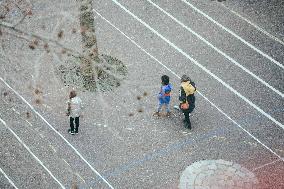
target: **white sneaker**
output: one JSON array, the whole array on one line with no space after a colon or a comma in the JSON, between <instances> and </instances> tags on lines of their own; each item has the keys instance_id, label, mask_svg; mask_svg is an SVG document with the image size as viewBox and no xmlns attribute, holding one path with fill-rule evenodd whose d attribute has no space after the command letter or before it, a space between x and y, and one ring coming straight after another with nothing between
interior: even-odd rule
<instances>
[{"instance_id":1,"label":"white sneaker","mask_svg":"<svg viewBox=\"0 0 284 189\"><path fill-rule=\"evenodd\" d=\"M175 105L174 108L175 109L180 111L180 109L178 105Z\"/></svg>"}]
</instances>

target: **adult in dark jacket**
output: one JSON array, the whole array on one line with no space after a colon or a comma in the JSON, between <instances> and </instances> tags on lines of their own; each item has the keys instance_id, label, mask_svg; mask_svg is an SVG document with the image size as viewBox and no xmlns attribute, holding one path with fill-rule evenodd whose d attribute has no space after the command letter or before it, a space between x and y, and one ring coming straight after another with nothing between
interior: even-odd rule
<instances>
[{"instance_id":1,"label":"adult in dark jacket","mask_svg":"<svg viewBox=\"0 0 284 189\"><path fill-rule=\"evenodd\" d=\"M195 84L187 75L183 75L181 78L181 82L179 96L180 104L180 108L182 111L185 117L184 123L186 128L191 129L191 123L189 117L191 112L194 110L195 106L195 98L194 93L196 92L196 88ZM189 106L187 109L182 109L181 106L184 103L188 102Z\"/></svg>"}]
</instances>

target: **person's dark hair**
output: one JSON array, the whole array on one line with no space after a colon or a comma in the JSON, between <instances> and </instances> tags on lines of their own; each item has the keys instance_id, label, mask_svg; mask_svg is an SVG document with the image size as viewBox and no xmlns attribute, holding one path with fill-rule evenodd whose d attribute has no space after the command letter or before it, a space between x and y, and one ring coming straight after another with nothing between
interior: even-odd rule
<instances>
[{"instance_id":1,"label":"person's dark hair","mask_svg":"<svg viewBox=\"0 0 284 189\"><path fill-rule=\"evenodd\" d=\"M70 100L71 99L77 96L76 91L74 90L72 90L69 95Z\"/></svg>"},{"instance_id":2,"label":"person's dark hair","mask_svg":"<svg viewBox=\"0 0 284 189\"><path fill-rule=\"evenodd\" d=\"M181 78L181 82L184 82L191 81L190 77L186 75L183 75Z\"/></svg>"},{"instance_id":3,"label":"person's dark hair","mask_svg":"<svg viewBox=\"0 0 284 189\"><path fill-rule=\"evenodd\" d=\"M162 82L164 85L168 85L169 83L169 76L165 75L164 74L161 78Z\"/></svg>"}]
</instances>

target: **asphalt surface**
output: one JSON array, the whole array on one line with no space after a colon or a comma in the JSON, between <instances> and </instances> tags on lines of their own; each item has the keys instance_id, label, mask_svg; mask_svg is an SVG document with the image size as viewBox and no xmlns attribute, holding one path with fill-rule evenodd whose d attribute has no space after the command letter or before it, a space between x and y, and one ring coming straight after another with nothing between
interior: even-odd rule
<instances>
[{"instance_id":1,"label":"asphalt surface","mask_svg":"<svg viewBox=\"0 0 284 189\"><path fill-rule=\"evenodd\" d=\"M280 41L284 42L283 19L283 2L279 1L226 1L222 3L215 1L191 1L187 4L181 0L171 1L151 0L132 1L96 0L94 4L96 33L100 53L108 54L121 60L128 68L128 77L115 91L95 94L85 92L78 93L86 105L81 123L79 135L72 136L67 133L68 121L64 114L69 89L59 82L53 71L60 62L67 58L62 55L48 54L41 48L30 50L26 41L10 35L2 36L0 79L1 100L0 113L1 144L0 167L10 180L0 173L0 188L12 188L11 180L17 188L70 188L74 182L81 188L178 188L182 173L189 165L202 160L216 160L221 159L239 164L254 173L259 182L259 188L284 188L284 133L283 98L284 86L283 55L284 45L251 25L232 12L235 11L274 36ZM72 1L65 3L43 2L34 2L34 16L17 27L53 38L61 28L65 30L65 36L60 42L78 50L79 33L71 34L72 27L78 27L78 22L71 20L72 16L76 17L76 4ZM151 116L158 104L156 97L160 86L160 76L167 73L174 87L171 106L178 103L179 76L187 74L196 82L198 89L196 108L191 118L193 129L189 131L183 127L181 114L172 109L173 114L170 118L164 117L158 118ZM43 92L39 94L34 93L34 86L39 87ZM72 12L63 16L60 11ZM35 103L35 99L42 99L40 104ZM220 24L227 29L221 29ZM42 24L46 25L43 30Z\"/></svg>"}]
</instances>

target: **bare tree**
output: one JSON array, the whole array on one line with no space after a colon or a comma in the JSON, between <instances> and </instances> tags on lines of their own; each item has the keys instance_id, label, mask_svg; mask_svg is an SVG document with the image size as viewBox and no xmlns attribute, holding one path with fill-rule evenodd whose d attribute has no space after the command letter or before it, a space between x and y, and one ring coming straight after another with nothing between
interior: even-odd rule
<instances>
[{"instance_id":1,"label":"bare tree","mask_svg":"<svg viewBox=\"0 0 284 189\"><path fill-rule=\"evenodd\" d=\"M4 30L9 30L12 32L5 32L6 34L29 41L29 47L32 51L37 47L40 41L44 43L43 47L46 51L46 53L52 53L58 57L58 53L53 49L61 49L61 53L69 56L59 61L67 62L73 59L73 62L80 62L80 66L73 64L74 70L68 75L67 72L73 69L69 69L63 62L58 69L59 73L63 74L62 78L65 85L74 85L78 87L82 87L87 90L94 91L101 85L101 90L107 90L120 85L120 81L126 76L126 69L122 62L110 56L104 55L99 55L98 50L95 32L93 8L93 4L92 0L76 0L78 6L79 4L78 16L80 28L78 33L81 33L82 50L75 49L59 41L65 36L63 30L60 30L57 35L57 39L52 38L36 33L26 31L19 27L25 20L27 17L31 17L33 14L32 10L33 4L26 0L15 0L11 1L7 0L2 0L0 6L0 36L3 36ZM11 17L11 12L15 11L16 10L21 11L21 16L16 17L16 16ZM77 73L78 77L69 79L71 78L69 76L73 76ZM79 30L73 29L74 33ZM71 18L76 19L71 16Z\"/></svg>"},{"instance_id":2,"label":"bare tree","mask_svg":"<svg viewBox=\"0 0 284 189\"><path fill-rule=\"evenodd\" d=\"M83 49L83 54L80 58L81 62L83 66L82 72L84 79L85 83L85 87L90 87L94 82L95 84L95 73L92 65L93 61L99 61L98 56L98 51L97 44L94 27L94 15L92 10L93 6L92 0L77 0L80 4L80 13L79 17L81 30Z\"/></svg>"}]
</instances>

